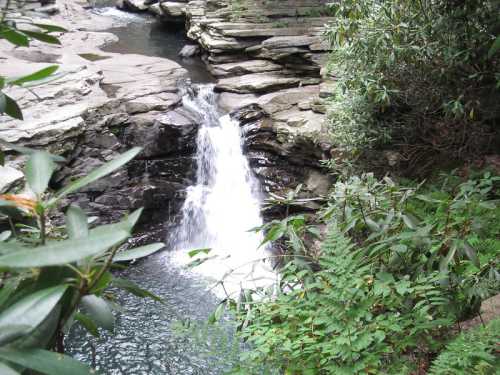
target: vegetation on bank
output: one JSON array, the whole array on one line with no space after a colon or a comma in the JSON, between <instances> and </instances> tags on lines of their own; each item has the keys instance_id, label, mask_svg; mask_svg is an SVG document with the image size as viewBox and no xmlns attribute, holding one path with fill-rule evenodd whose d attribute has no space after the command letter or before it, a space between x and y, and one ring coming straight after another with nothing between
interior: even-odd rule
<instances>
[{"instance_id":1,"label":"vegetation on bank","mask_svg":"<svg viewBox=\"0 0 500 375\"><path fill-rule=\"evenodd\" d=\"M359 162L366 169L387 169L387 163L376 164L367 149L388 149L396 155L400 172L410 176L424 176L437 167L448 167L455 162L478 160L500 148L498 121L500 114L500 50L498 0L451 1L445 0L431 1L427 0L409 1L348 0L331 2L335 21L329 26L328 37L332 46L330 69L339 81L330 112L332 138L338 149L338 161L342 163L342 157Z\"/></svg>"},{"instance_id":2,"label":"vegetation on bank","mask_svg":"<svg viewBox=\"0 0 500 375\"><path fill-rule=\"evenodd\" d=\"M500 292L500 178L494 162L490 169L484 157L499 151L500 47L498 2L491 0L456 1L348 0L330 3L334 19L327 32L333 48L329 68L336 78L336 90L330 100L329 116L334 150L332 159L325 163L337 178L325 206L316 215L297 215L265 224L266 241L279 241L287 250L282 256L281 280L276 290L249 290L225 302L240 322L241 337L250 344L251 350L242 354L237 374L262 373L262 368L270 368L269 373L302 374L494 374L498 372L500 331L497 320L482 328L463 333L454 340L464 321L478 315L482 301ZM439 171L459 167L451 173ZM386 158L388 152L393 157L389 164Z\"/></svg>"},{"instance_id":3,"label":"vegetation on bank","mask_svg":"<svg viewBox=\"0 0 500 375\"><path fill-rule=\"evenodd\" d=\"M290 250L285 259L278 291L255 290L229 302L241 324L241 336L251 344L251 350L242 355L243 364L267 365L289 374L396 374L425 373L432 361L460 328L460 322L475 316L479 311L481 301L500 292L499 256L500 238L498 191L500 178L486 173L466 181L451 175L442 176L433 183L419 186L400 185L388 178L378 179L371 174L339 179L332 190L328 204L318 216L299 216L267 224L268 239L284 240ZM493 374L496 368L491 364L476 373L471 362L471 368L463 367L464 373ZM311 245L318 234L312 228L323 228L321 250ZM498 325L492 325L492 337L499 339ZM489 346L489 355L495 357L494 347ZM248 365L240 373L261 373L249 371Z\"/></svg>"}]
</instances>

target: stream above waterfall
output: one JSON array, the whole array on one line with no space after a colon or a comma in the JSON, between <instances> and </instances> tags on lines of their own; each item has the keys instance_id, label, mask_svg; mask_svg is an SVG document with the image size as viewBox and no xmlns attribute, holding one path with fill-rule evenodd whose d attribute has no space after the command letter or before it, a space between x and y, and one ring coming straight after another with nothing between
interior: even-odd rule
<instances>
[{"instance_id":1,"label":"stream above waterfall","mask_svg":"<svg viewBox=\"0 0 500 375\"><path fill-rule=\"evenodd\" d=\"M189 75L192 82L202 83L215 81L209 73L200 57L186 58L180 57L178 53L186 44L194 44L186 37L184 28L176 26L169 26L159 21L152 15L148 13L130 13L117 9L113 2L107 1L98 2L99 6L94 11L99 14L117 19L123 21L119 26L111 28L105 31L115 34L120 40L109 44L102 48L103 51L127 54L137 54L149 56L162 57L176 62L189 71Z\"/></svg>"}]
</instances>

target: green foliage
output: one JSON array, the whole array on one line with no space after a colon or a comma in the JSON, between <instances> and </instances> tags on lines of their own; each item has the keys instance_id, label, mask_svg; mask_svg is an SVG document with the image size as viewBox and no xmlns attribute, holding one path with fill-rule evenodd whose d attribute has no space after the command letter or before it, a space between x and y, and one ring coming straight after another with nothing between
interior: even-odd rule
<instances>
[{"instance_id":1,"label":"green foliage","mask_svg":"<svg viewBox=\"0 0 500 375\"><path fill-rule=\"evenodd\" d=\"M83 210L74 204L69 207L65 216L66 226L52 227L48 225L49 218L61 198L117 170L140 152L140 148L134 148L54 193L48 191L49 182L60 158L41 151L13 147L28 154L25 172L27 183L35 195L36 199L29 199L15 195L0 195L0 220L8 219L12 230L0 233L0 365L15 368L29 368L45 374L80 373L90 373L86 367L70 358L46 351L53 348L62 349L58 343L67 329L74 323L79 323L95 336L99 335L98 326L112 331L115 319L112 312L113 296L109 288L113 286L123 289L139 297L160 300L157 296L124 279L114 277L109 271L114 262L131 260L149 255L163 247L161 243L147 245L129 250L123 250L125 241L129 238L142 210L135 211L117 223L89 228L89 220ZM18 218L34 219L35 226L17 222Z\"/></svg>"},{"instance_id":2,"label":"green foliage","mask_svg":"<svg viewBox=\"0 0 500 375\"><path fill-rule=\"evenodd\" d=\"M500 118L497 104L499 99L498 4L497 0L449 1L407 1L349 0L345 1L331 1L330 6L335 15L327 33L332 45L331 69L339 79L330 114L333 138L339 148L355 153L366 147L379 146L391 140L406 154L410 162L445 152L448 157L464 157L487 152L492 133L496 130L490 127Z\"/></svg>"},{"instance_id":3,"label":"green foliage","mask_svg":"<svg viewBox=\"0 0 500 375\"><path fill-rule=\"evenodd\" d=\"M459 319L476 310L478 301L487 297L499 289L500 284L498 242L500 236L498 195L498 178L486 173L479 178L463 182L452 176L445 177L441 184L419 187L401 188L388 177L380 181L370 174L338 181L331 195L330 206L323 214L327 220L336 219L342 230L361 244L372 261L381 263L388 271L402 275L416 275L432 271L439 271L447 277L441 283L456 302L453 306Z\"/></svg>"},{"instance_id":4,"label":"green foliage","mask_svg":"<svg viewBox=\"0 0 500 375\"><path fill-rule=\"evenodd\" d=\"M500 178L485 173L465 181L453 175L444 176L429 184L401 186L387 177L380 180L369 174L337 180L319 222L298 215L268 223L262 228L266 230L264 242L285 240L289 251L282 257L281 279L274 292L268 293L263 290L244 290L238 300L228 302L241 324L241 335L253 349L241 355L242 367L249 373L260 373L252 368L265 364L288 374L410 374L439 351L452 323L474 314L482 300L500 291L498 240L500 236L498 190ZM320 252L311 248L308 236L313 232L316 239L321 235L318 224L330 227Z\"/></svg>"},{"instance_id":5,"label":"green foliage","mask_svg":"<svg viewBox=\"0 0 500 375\"><path fill-rule=\"evenodd\" d=\"M500 367L500 360L497 347L500 340L500 318L489 322L485 327L481 326L465 333L461 334L448 345L433 363L430 370L430 375L490 375L497 374Z\"/></svg>"},{"instance_id":6,"label":"green foliage","mask_svg":"<svg viewBox=\"0 0 500 375\"><path fill-rule=\"evenodd\" d=\"M245 308L240 314L240 319L245 319L247 325L241 334L252 346L253 350L243 354L243 360L253 363L263 363L269 361L289 374L332 374L380 373L389 368L404 374L408 369L401 355L422 345L429 345L433 337L428 333L450 323L445 319L435 319L434 314L448 301L435 299L439 294L439 279L436 274L423 275L412 280L408 277L397 278L386 272L379 271L367 261L363 253L344 236L336 226L332 225L323 246L323 253L319 263L321 269L315 272L290 262L284 268L280 287L281 293L270 301L243 303Z\"/></svg>"}]
</instances>

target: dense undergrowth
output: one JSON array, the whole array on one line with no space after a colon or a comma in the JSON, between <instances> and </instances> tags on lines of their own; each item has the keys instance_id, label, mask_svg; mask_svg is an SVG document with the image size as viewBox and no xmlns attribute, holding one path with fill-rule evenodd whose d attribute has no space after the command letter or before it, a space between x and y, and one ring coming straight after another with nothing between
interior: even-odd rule
<instances>
[{"instance_id":1,"label":"dense undergrowth","mask_svg":"<svg viewBox=\"0 0 500 375\"><path fill-rule=\"evenodd\" d=\"M289 374L399 374L424 373L451 336L460 328L460 322L478 314L481 301L500 292L499 262L500 232L498 196L499 178L485 173L469 180L450 175L442 176L431 183L419 186L399 185L387 177L380 180L370 174L338 180L333 189L328 204L319 217L296 217L267 224L268 239L283 239L292 250L285 257L281 280L277 291L248 291L231 303L241 324L241 335L254 349L241 355L245 366L241 373L251 373L252 366L269 366ZM484 367L481 373L475 370L476 362L472 360L470 366L464 361L463 372L473 374L493 374L494 366ZM324 227L321 250L311 250L312 237L319 235L311 227ZM491 325L490 340L500 340L498 325ZM442 368L444 362L441 358L433 368ZM459 356L452 345L449 356ZM493 358L495 354L490 344L489 353Z\"/></svg>"},{"instance_id":2,"label":"dense undergrowth","mask_svg":"<svg viewBox=\"0 0 500 375\"><path fill-rule=\"evenodd\" d=\"M480 160L483 156L498 150L500 109L498 105L500 97L499 40L500 23L497 0L452 1L448 0L431 1L427 0L409 1L348 0L331 2L334 19L328 30L328 36L332 44L330 67L337 80L337 88L331 103L330 117L333 142L337 145L337 158L345 157L351 162L356 159L364 164L368 161L368 169L387 169L387 162L378 163L366 156L373 149L390 149L393 154L392 164L408 175L426 175L437 165L446 166L454 162Z\"/></svg>"},{"instance_id":3,"label":"dense undergrowth","mask_svg":"<svg viewBox=\"0 0 500 375\"><path fill-rule=\"evenodd\" d=\"M281 256L281 281L275 288L245 291L237 298L226 300L240 323L241 337L253 348L242 354L240 366L233 371L238 374L284 373L289 375L310 374L495 374L498 370L498 343L500 339L498 320L455 337L462 328L461 323L479 314L482 301L500 292L500 178L494 163L488 172L488 155L495 155L499 147L500 91L499 53L500 49L498 1L492 0L454 1L405 1L332 1L330 7L335 19L327 30L333 49L329 68L336 78L336 90L330 100L329 118L334 149L331 160L325 162L337 179L326 204L318 213L292 216L265 224L266 241L280 243L286 250ZM445 173L440 172L454 166L460 169Z\"/></svg>"}]
</instances>

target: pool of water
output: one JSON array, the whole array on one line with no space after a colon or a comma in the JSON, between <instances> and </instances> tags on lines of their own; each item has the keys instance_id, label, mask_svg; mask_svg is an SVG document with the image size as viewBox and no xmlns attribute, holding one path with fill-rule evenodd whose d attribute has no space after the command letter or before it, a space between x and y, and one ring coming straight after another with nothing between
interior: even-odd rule
<instances>
[{"instance_id":1,"label":"pool of water","mask_svg":"<svg viewBox=\"0 0 500 375\"><path fill-rule=\"evenodd\" d=\"M189 318L190 322L203 321L215 310L217 302L214 296L207 291L205 282L170 262L170 253L166 252L150 257L141 263L132 266L117 276L126 278L161 297L164 304L148 299L142 299L116 290L117 303L124 309L117 316L115 331L111 334L103 331L101 338L94 338L77 325L73 327L66 344L66 349L72 356L92 365L102 374L125 375L216 375L223 374L237 358L240 343L234 342L233 329L230 322L219 327L200 327L185 334L183 329L177 328Z\"/></svg>"}]
</instances>

